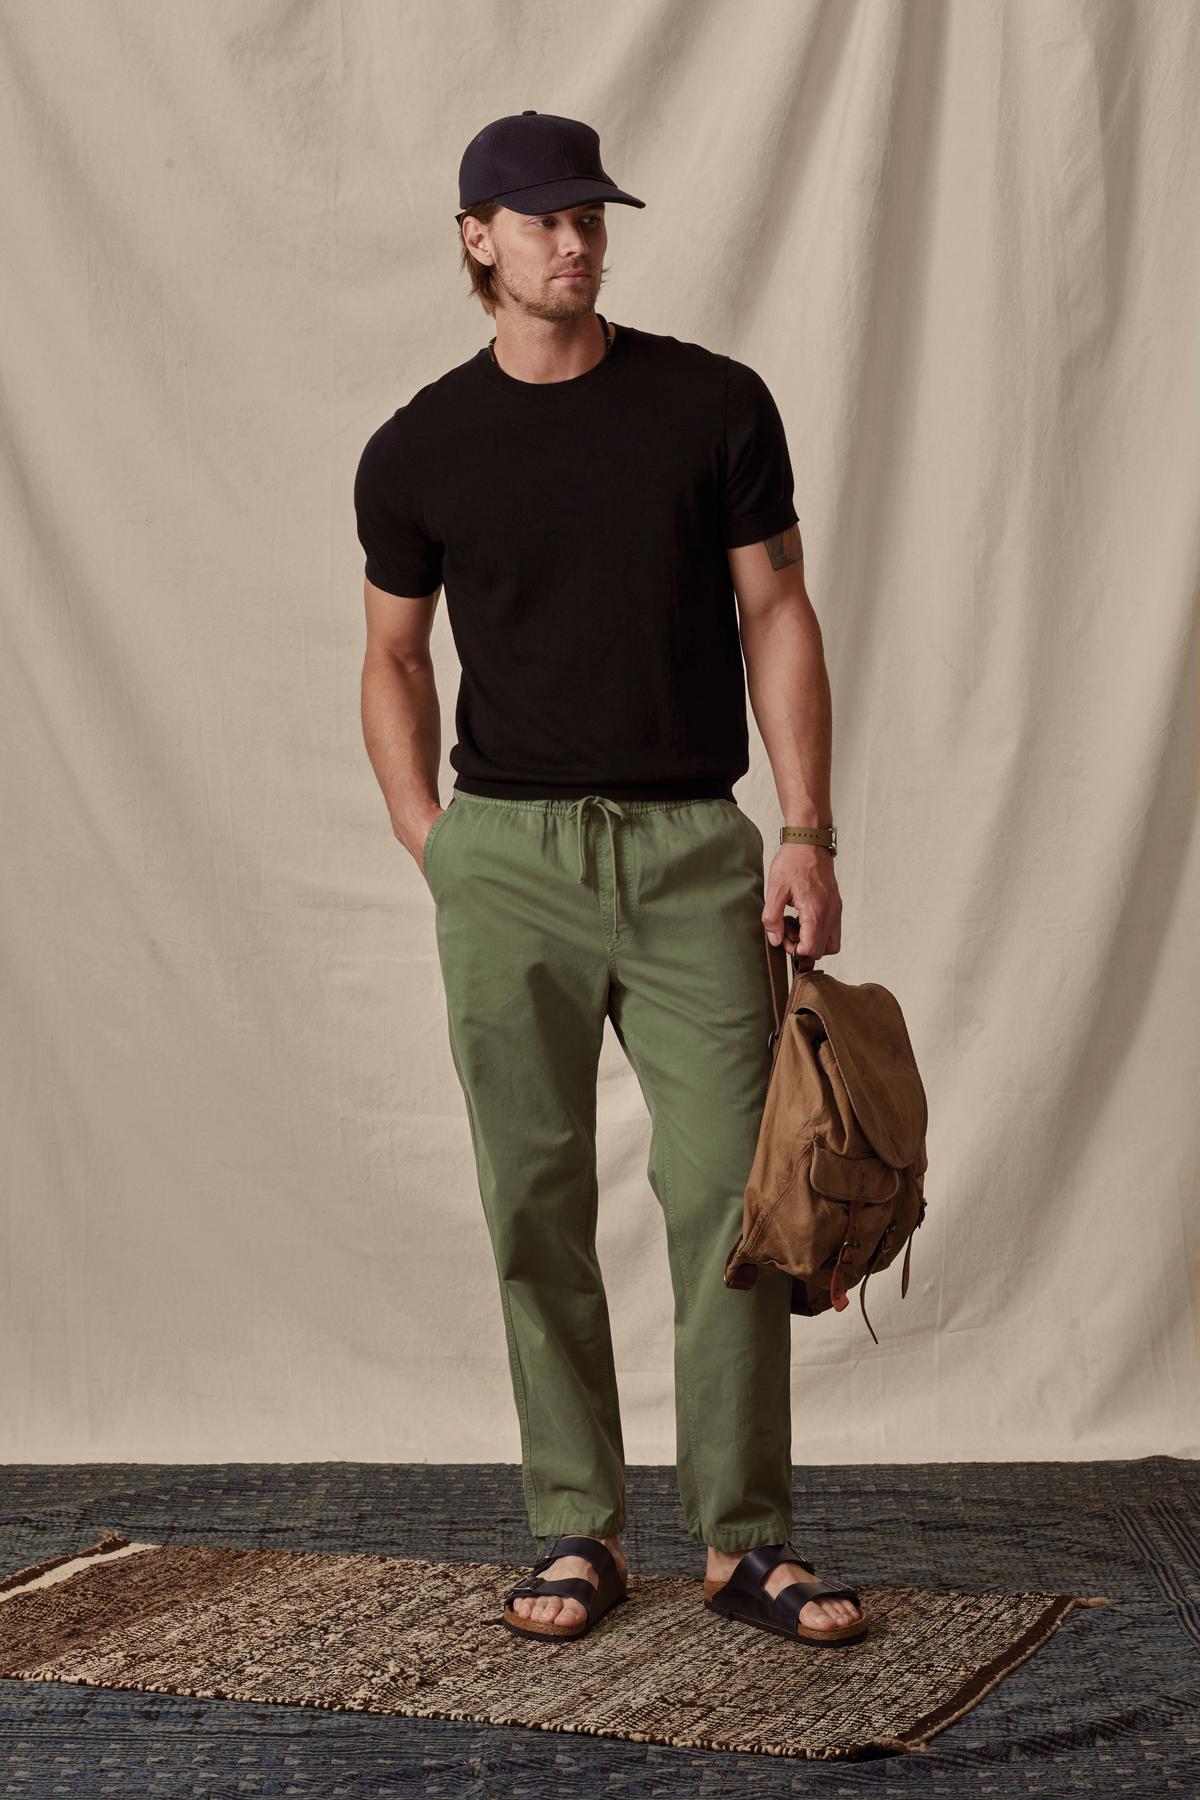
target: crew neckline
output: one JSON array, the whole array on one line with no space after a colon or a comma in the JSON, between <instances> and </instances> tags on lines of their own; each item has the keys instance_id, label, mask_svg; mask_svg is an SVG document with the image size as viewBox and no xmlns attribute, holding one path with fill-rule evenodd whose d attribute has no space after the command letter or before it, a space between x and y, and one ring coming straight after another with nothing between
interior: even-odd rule
<instances>
[{"instance_id":1,"label":"crew neckline","mask_svg":"<svg viewBox=\"0 0 1200 1800\"><path fill-rule=\"evenodd\" d=\"M550 382L529 382L508 373L494 360L490 345L485 345L477 354L475 360L482 373L495 384L509 391L538 401L560 393L576 393L584 386L601 377L606 369L610 368L621 349L627 329L614 322L614 334L610 345L598 361L580 375Z\"/></svg>"}]
</instances>

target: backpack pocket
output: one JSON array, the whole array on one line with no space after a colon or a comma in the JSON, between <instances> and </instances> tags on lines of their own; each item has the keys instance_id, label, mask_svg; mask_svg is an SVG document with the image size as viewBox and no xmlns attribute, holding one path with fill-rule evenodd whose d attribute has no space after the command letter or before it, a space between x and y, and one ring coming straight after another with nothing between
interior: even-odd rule
<instances>
[{"instance_id":1,"label":"backpack pocket","mask_svg":"<svg viewBox=\"0 0 1200 1800\"><path fill-rule=\"evenodd\" d=\"M901 1171L872 1154L850 1155L837 1153L819 1140L814 1140L808 1179L812 1188L826 1197L848 1203L856 1199L880 1203L888 1202L898 1194L901 1184Z\"/></svg>"}]
</instances>

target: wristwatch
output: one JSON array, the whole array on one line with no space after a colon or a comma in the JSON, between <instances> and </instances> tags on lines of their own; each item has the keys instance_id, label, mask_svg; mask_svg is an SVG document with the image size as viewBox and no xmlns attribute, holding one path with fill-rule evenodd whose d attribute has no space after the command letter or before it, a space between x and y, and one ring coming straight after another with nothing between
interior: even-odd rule
<instances>
[{"instance_id":1,"label":"wristwatch","mask_svg":"<svg viewBox=\"0 0 1200 1800\"><path fill-rule=\"evenodd\" d=\"M837 856L837 830L835 825L824 827L812 827L784 826L780 828L780 843L792 842L813 843L828 848L831 854Z\"/></svg>"}]
</instances>

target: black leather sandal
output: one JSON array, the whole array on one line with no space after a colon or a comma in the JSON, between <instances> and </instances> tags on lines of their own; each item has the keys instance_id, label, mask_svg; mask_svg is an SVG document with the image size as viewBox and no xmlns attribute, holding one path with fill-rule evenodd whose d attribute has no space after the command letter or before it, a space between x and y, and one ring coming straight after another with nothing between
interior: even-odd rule
<instances>
[{"instance_id":1,"label":"black leather sandal","mask_svg":"<svg viewBox=\"0 0 1200 1800\"><path fill-rule=\"evenodd\" d=\"M744 1553L730 1577L725 1582L704 1579L705 1607L726 1617L814 1644L842 1644L859 1640L867 1634L869 1614L845 1624L824 1629L799 1622L800 1611L812 1599L847 1599L860 1606L859 1594L849 1586L819 1581L795 1581L771 1596L763 1584L768 1573L781 1562L796 1562L814 1574L812 1567L801 1559L789 1543L760 1546Z\"/></svg>"},{"instance_id":2,"label":"black leather sandal","mask_svg":"<svg viewBox=\"0 0 1200 1800\"><path fill-rule=\"evenodd\" d=\"M503 1624L518 1635L543 1638L576 1638L584 1636L603 1615L628 1595L611 1552L600 1540L585 1536L564 1535L554 1538L546 1550L534 1563L531 1571L504 1594ZM585 1606L588 1615L582 1623L563 1624L557 1619L543 1623L523 1617L511 1610L511 1602L518 1597L538 1597L560 1595L575 1599ZM582 1556L594 1567L599 1578L598 1586L582 1576L550 1580L540 1576L538 1572L562 1556Z\"/></svg>"}]
</instances>

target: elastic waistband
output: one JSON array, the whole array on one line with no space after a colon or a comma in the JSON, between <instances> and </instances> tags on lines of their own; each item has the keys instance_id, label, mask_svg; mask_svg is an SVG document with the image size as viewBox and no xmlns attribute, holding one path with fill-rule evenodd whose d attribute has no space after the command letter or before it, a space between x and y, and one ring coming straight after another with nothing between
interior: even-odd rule
<instances>
[{"instance_id":1,"label":"elastic waistband","mask_svg":"<svg viewBox=\"0 0 1200 1800\"><path fill-rule=\"evenodd\" d=\"M454 788L451 797L457 802L491 808L543 811L554 814L578 813L582 797L592 802L601 801L615 810L619 816L636 815L715 804L737 808L737 800L721 796L709 796L661 800L615 799L597 794L568 799L543 797L529 798L515 798L480 795L470 791Z\"/></svg>"}]
</instances>

